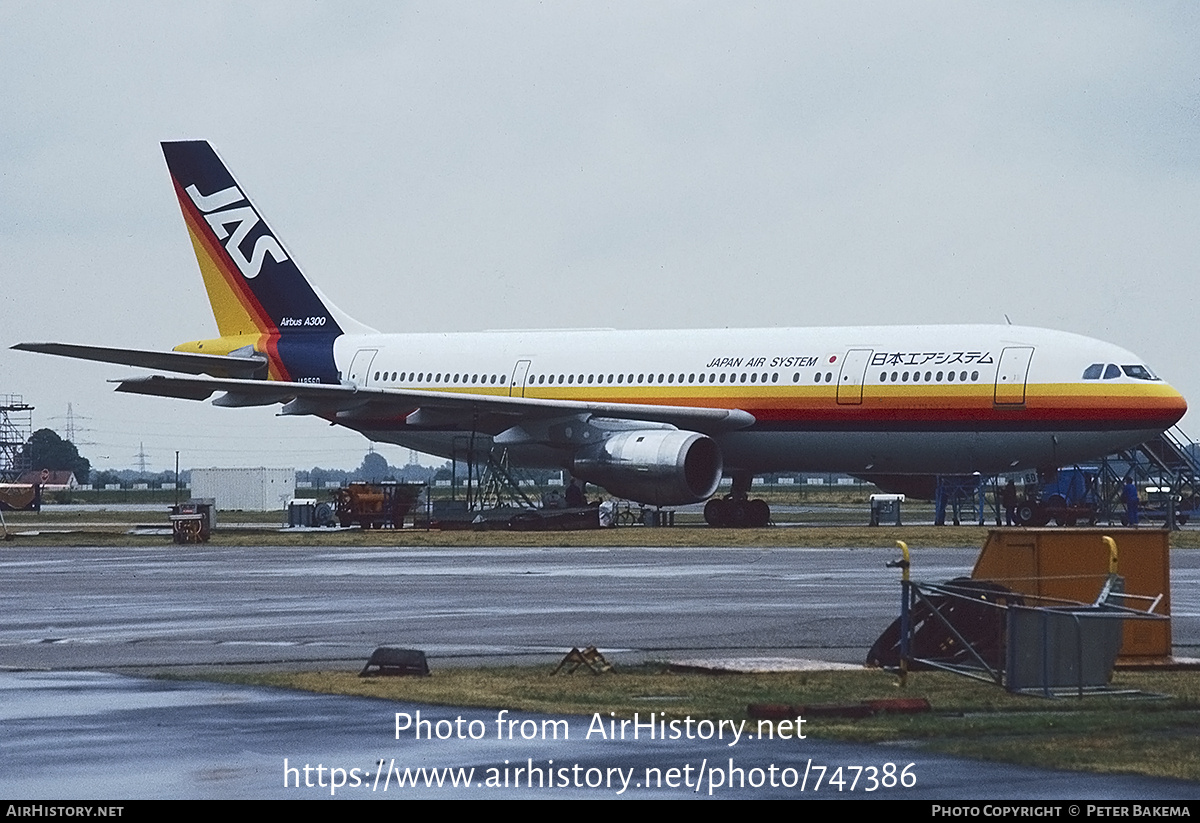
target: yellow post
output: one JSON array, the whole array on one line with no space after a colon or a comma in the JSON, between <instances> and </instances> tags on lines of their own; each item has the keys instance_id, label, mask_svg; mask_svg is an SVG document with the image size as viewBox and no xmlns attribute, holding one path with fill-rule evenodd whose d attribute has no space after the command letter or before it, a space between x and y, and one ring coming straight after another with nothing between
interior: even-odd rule
<instances>
[{"instance_id":1,"label":"yellow post","mask_svg":"<svg viewBox=\"0 0 1200 823\"><path fill-rule=\"evenodd\" d=\"M904 541L897 540L896 542L898 546L902 551L903 560L902 567L902 581L906 582L909 581L910 553L908 546Z\"/></svg>"},{"instance_id":2,"label":"yellow post","mask_svg":"<svg viewBox=\"0 0 1200 823\"><path fill-rule=\"evenodd\" d=\"M1109 574L1118 574L1118 550L1115 540L1109 536L1105 535L1102 539L1109 549Z\"/></svg>"}]
</instances>

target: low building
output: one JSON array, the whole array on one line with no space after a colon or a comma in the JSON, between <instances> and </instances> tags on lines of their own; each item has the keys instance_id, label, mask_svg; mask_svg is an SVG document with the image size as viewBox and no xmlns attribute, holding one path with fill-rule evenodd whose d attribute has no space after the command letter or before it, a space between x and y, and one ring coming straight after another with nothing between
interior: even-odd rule
<instances>
[{"instance_id":1,"label":"low building","mask_svg":"<svg viewBox=\"0 0 1200 823\"><path fill-rule=\"evenodd\" d=\"M15 483L26 485L39 484L44 491L78 490L79 485L73 473L68 470L55 470L43 469L24 472Z\"/></svg>"},{"instance_id":2,"label":"low building","mask_svg":"<svg viewBox=\"0 0 1200 823\"><path fill-rule=\"evenodd\" d=\"M218 511L281 511L285 509L289 500L295 497L296 482L294 468L283 469L258 467L254 468L218 468L192 469L190 488L192 497L201 499L212 498Z\"/></svg>"}]
</instances>

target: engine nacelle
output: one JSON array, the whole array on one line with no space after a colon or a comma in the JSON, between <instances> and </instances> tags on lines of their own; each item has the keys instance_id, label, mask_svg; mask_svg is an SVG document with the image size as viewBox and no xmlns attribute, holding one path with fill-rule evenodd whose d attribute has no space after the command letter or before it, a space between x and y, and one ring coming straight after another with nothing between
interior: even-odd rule
<instances>
[{"instance_id":1,"label":"engine nacelle","mask_svg":"<svg viewBox=\"0 0 1200 823\"><path fill-rule=\"evenodd\" d=\"M610 494L650 505L680 505L703 501L714 493L722 477L723 460L717 444L707 436L689 431L645 429L614 433L602 442L577 451L570 470L577 477L605 488Z\"/></svg>"}]
</instances>

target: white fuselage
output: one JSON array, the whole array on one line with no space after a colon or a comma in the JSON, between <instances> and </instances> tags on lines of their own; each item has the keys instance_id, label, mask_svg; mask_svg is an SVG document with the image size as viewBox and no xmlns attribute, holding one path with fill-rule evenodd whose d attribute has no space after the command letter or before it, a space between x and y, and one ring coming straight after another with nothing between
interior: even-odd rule
<instances>
[{"instance_id":1,"label":"white fuselage","mask_svg":"<svg viewBox=\"0 0 1200 823\"><path fill-rule=\"evenodd\" d=\"M1180 419L1187 406L1176 391L1144 369L1142 360L1117 346L1074 334L1014 326L917 326L790 329L639 331L594 330L417 334L343 335L335 341L334 356L343 380L365 387L566 400L740 409L753 415L756 423L741 430L712 433L723 454L725 473L789 470L919 474L1005 471L1060 466L1101 456L1152 438ZM372 438L447 457L465 458L469 449L481 454L491 447L491 432L460 424L412 426L402 414L385 420L338 420ZM533 445L514 448L512 459L534 465L563 466L570 457L563 449ZM1100 365L1100 377L1084 379L1086 371Z\"/></svg>"}]
</instances>

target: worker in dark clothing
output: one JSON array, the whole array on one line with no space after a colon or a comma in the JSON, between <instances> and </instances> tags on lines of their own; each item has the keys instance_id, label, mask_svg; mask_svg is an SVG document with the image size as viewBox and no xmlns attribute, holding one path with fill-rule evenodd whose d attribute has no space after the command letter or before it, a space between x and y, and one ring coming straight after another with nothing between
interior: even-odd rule
<instances>
[{"instance_id":1,"label":"worker in dark clothing","mask_svg":"<svg viewBox=\"0 0 1200 823\"><path fill-rule=\"evenodd\" d=\"M1016 511L1018 503L1018 494L1013 480L1009 479L1007 483L1001 492L1001 501L1005 511L1006 525L1010 526L1017 525Z\"/></svg>"},{"instance_id":2,"label":"worker in dark clothing","mask_svg":"<svg viewBox=\"0 0 1200 823\"><path fill-rule=\"evenodd\" d=\"M577 478L572 478L568 487L565 493L565 500L568 508L585 507L587 503L582 484Z\"/></svg>"},{"instance_id":3,"label":"worker in dark clothing","mask_svg":"<svg viewBox=\"0 0 1200 823\"><path fill-rule=\"evenodd\" d=\"M1126 517L1128 525L1137 526L1139 521L1139 499L1136 485L1131 477L1128 477L1122 491L1122 501L1126 508Z\"/></svg>"}]
</instances>

